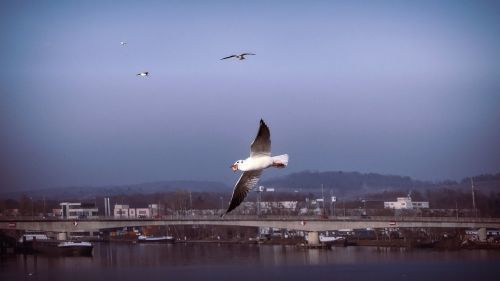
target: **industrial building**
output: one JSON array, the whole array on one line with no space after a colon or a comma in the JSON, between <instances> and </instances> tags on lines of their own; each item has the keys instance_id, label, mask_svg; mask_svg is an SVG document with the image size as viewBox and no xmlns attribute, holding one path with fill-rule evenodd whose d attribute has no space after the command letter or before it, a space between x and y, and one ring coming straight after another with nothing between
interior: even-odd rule
<instances>
[{"instance_id":1,"label":"industrial building","mask_svg":"<svg viewBox=\"0 0 500 281\"><path fill-rule=\"evenodd\" d=\"M115 204L114 207L113 214L115 218L155 218L159 217L162 212L158 204L149 204L147 208L132 208L127 204Z\"/></svg>"},{"instance_id":2,"label":"industrial building","mask_svg":"<svg viewBox=\"0 0 500 281\"><path fill-rule=\"evenodd\" d=\"M98 218L98 208L93 204L82 203L78 202L77 203L65 202L60 203L61 209L56 209L52 211L58 214L64 219L72 219L93 218Z\"/></svg>"},{"instance_id":3,"label":"industrial building","mask_svg":"<svg viewBox=\"0 0 500 281\"><path fill-rule=\"evenodd\" d=\"M412 201L411 194L407 194L409 195L406 197L398 197L396 202L384 202L384 208L397 209L418 209L429 208L429 202L418 202Z\"/></svg>"}]
</instances>

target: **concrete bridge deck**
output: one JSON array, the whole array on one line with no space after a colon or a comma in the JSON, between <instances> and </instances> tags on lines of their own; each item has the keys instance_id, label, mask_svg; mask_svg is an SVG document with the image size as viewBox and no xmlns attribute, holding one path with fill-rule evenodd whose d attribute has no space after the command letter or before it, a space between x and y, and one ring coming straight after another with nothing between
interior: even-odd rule
<instances>
[{"instance_id":1,"label":"concrete bridge deck","mask_svg":"<svg viewBox=\"0 0 500 281\"><path fill-rule=\"evenodd\" d=\"M296 216L268 216L264 217L250 216L227 216L223 218L216 216L165 216L160 219L135 219L106 218L73 220L30 218L0 218L0 229L45 231L58 232L72 232L95 231L108 229L139 226L198 225L231 226L264 227L268 227L307 231L321 231L345 229L378 228L494 228L500 228L500 218L467 218L437 217L343 217L338 216L325 218L320 217Z\"/></svg>"}]
</instances>

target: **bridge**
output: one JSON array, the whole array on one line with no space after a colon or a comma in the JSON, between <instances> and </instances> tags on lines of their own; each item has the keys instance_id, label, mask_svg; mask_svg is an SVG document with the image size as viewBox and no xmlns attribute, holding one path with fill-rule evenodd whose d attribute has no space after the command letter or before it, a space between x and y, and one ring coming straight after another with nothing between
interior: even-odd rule
<instances>
[{"instance_id":1,"label":"bridge","mask_svg":"<svg viewBox=\"0 0 500 281\"><path fill-rule=\"evenodd\" d=\"M54 232L74 232L97 231L128 227L186 225L238 226L253 227L266 227L313 232L345 229L382 228L500 228L500 218L463 218L441 217L349 217L337 216L333 217L283 216L268 216L264 217L250 216L228 216L221 218L214 216L165 216L160 219L135 219L106 218L73 220L30 218L0 218L0 229L41 231Z\"/></svg>"}]
</instances>

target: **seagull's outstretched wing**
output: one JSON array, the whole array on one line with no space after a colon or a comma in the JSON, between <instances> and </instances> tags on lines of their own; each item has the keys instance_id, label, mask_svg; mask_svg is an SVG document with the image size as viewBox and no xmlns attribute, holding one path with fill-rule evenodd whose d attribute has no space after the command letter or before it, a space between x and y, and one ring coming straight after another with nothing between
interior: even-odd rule
<instances>
[{"instance_id":1,"label":"seagull's outstretched wing","mask_svg":"<svg viewBox=\"0 0 500 281\"><path fill-rule=\"evenodd\" d=\"M240 55L243 55L241 56L250 55L257 55L253 53L244 53Z\"/></svg>"},{"instance_id":2,"label":"seagull's outstretched wing","mask_svg":"<svg viewBox=\"0 0 500 281\"><path fill-rule=\"evenodd\" d=\"M233 192L229 207L226 212L222 216L230 212L241 204L247 195L248 191L255 187L255 186L259 180L262 170L256 170L252 171L247 171L242 174L235 186Z\"/></svg>"},{"instance_id":3,"label":"seagull's outstretched wing","mask_svg":"<svg viewBox=\"0 0 500 281\"><path fill-rule=\"evenodd\" d=\"M256 137L254 141L252 142L251 146L250 157L261 154L262 155L266 155L270 156L271 154L271 146L270 131L268 127L262 119L260 121L260 126Z\"/></svg>"},{"instance_id":4,"label":"seagull's outstretched wing","mask_svg":"<svg viewBox=\"0 0 500 281\"><path fill-rule=\"evenodd\" d=\"M221 60L232 58L237 56L235 55L230 55L232 56L228 56L220 59Z\"/></svg>"}]
</instances>

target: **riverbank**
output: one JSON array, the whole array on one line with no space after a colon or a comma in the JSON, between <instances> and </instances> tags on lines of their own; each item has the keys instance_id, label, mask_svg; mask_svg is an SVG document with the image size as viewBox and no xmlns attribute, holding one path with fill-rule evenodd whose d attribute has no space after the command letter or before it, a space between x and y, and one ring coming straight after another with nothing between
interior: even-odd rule
<instances>
[{"instance_id":1,"label":"riverbank","mask_svg":"<svg viewBox=\"0 0 500 281\"><path fill-rule=\"evenodd\" d=\"M346 239L330 244L330 246L341 246L380 247L403 248L423 248L443 250L477 249L485 249L500 250L500 244L496 243L480 242L464 242L457 239L445 239L437 241L400 239L384 240L368 240ZM199 244L250 244L273 245L286 245L293 246L308 245L303 237L295 237L293 238L281 238L259 239L232 239L228 240L220 239L176 239L174 243ZM137 239L130 237L113 237L110 239L103 239L102 242L113 243L137 243Z\"/></svg>"}]
</instances>

